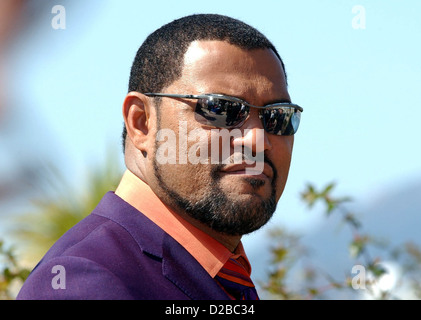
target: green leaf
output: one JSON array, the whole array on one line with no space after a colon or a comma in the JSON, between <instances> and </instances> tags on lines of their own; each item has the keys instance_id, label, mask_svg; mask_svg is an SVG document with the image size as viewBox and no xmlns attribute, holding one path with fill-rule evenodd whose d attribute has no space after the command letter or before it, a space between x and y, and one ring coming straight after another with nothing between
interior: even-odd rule
<instances>
[{"instance_id":1,"label":"green leaf","mask_svg":"<svg viewBox=\"0 0 421 320\"><path fill-rule=\"evenodd\" d=\"M387 273L387 271L381 264L375 263L376 264L372 264L368 265L367 269L377 278Z\"/></svg>"}]
</instances>

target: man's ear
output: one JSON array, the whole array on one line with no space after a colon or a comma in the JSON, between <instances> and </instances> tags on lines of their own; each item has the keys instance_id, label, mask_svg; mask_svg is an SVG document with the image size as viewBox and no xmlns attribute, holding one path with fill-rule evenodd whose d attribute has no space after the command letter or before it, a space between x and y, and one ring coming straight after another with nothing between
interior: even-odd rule
<instances>
[{"instance_id":1,"label":"man's ear","mask_svg":"<svg viewBox=\"0 0 421 320\"><path fill-rule=\"evenodd\" d=\"M126 96L123 103L123 116L127 132L127 138L129 138L134 146L141 151L147 152L148 142L150 138L151 120L150 104L146 96L137 92L129 92Z\"/></svg>"}]
</instances>

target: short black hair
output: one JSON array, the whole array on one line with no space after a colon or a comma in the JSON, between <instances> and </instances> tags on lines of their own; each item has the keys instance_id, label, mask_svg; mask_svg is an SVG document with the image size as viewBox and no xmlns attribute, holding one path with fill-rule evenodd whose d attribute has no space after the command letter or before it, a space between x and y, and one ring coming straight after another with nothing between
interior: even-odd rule
<instances>
[{"instance_id":1,"label":"short black hair","mask_svg":"<svg viewBox=\"0 0 421 320\"><path fill-rule=\"evenodd\" d=\"M179 78L182 73L184 56L188 48L193 41L204 40L215 40L224 41L237 46L245 50L260 49L271 49L279 59L287 78L283 62L279 54L273 44L259 31L247 24L241 21L227 16L216 14L193 14L175 20L161 27L149 35L138 50L132 65L129 82L128 92L135 91L142 93L151 92L160 92ZM125 146L125 141L127 133L126 127L124 126L122 135L123 151Z\"/></svg>"}]
</instances>

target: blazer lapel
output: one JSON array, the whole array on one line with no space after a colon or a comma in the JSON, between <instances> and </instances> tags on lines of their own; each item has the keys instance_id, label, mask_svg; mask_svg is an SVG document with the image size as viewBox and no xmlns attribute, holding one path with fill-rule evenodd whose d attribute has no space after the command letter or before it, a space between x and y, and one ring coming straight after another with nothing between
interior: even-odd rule
<instances>
[{"instance_id":1,"label":"blazer lapel","mask_svg":"<svg viewBox=\"0 0 421 320\"><path fill-rule=\"evenodd\" d=\"M163 262L162 267L163 275L168 279L193 300L228 300L229 298L216 282L190 254L177 242L167 234L165 234L163 244Z\"/></svg>"},{"instance_id":2,"label":"blazer lapel","mask_svg":"<svg viewBox=\"0 0 421 320\"><path fill-rule=\"evenodd\" d=\"M109 192L101 201L93 213L99 215L109 218L124 227L133 237L138 244L141 250L162 260L162 274L188 296L192 299L197 300L225 300L229 298L214 280L203 268L182 246L155 224L140 212L117 196L113 192Z\"/></svg>"}]
</instances>

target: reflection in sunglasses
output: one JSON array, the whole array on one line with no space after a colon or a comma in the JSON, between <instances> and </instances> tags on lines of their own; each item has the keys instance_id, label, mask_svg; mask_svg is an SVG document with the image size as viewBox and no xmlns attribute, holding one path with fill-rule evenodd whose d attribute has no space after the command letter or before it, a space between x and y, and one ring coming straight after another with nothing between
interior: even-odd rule
<instances>
[{"instance_id":1,"label":"reflection in sunglasses","mask_svg":"<svg viewBox=\"0 0 421 320\"><path fill-rule=\"evenodd\" d=\"M145 93L146 96L157 97L162 97L186 99L198 99L195 109L196 119L199 123L219 128L231 129L240 127L246 121L251 108L255 108L259 110L259 116L266 132L278 135L294 135L298 129L303 109L298 105L286 102L273 103L265 106L255 106L236 97L219 94L187 95L181 94L151 93Z\"/></svg>"}]
</instances>

